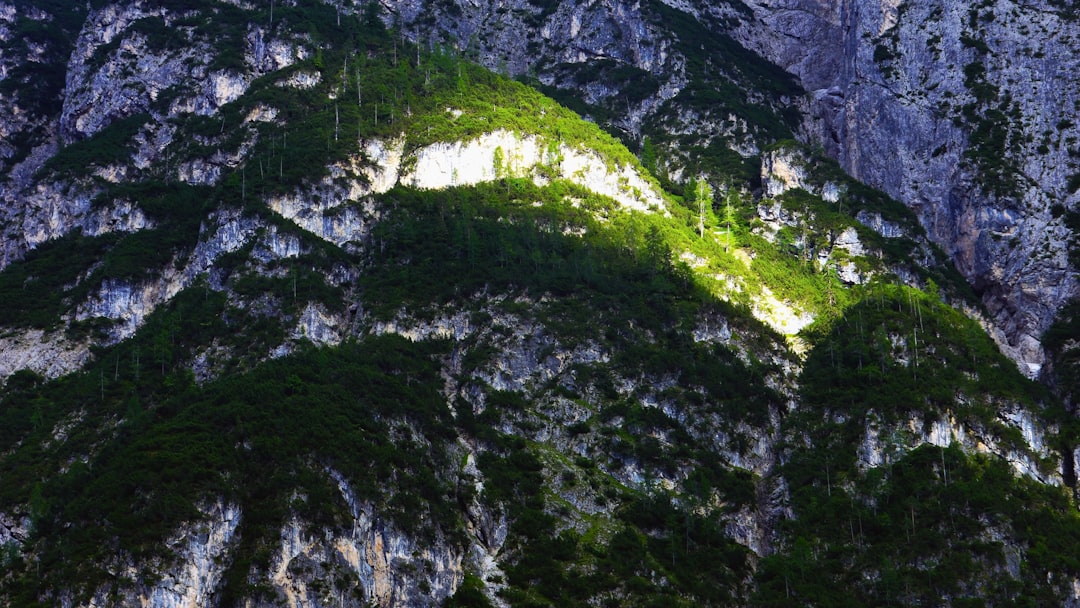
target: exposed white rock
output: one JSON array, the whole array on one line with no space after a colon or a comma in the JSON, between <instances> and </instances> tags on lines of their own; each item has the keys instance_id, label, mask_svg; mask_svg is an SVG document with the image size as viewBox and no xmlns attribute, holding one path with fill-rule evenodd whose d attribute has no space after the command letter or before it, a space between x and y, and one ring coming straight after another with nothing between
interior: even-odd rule
<instances>
[{"instance_id":1,"label":"exposed white rock","mask_svg":"<svg viewBox=\"0 0 1080 608\"><path fill-rule=\"evenodd\" d=\"M853 226L848 226L836 237L833 246L834 248L843 249L853 256L865 256L867 252L859 237L857 230Z\"/></svg>"},{"instance_id":2,"label":"exposed white rock","mask_svg":"<svg viewBox=\"0 0 1080 608\"><path fill-rule=\"evenodd\" d=\"M397 184L424 189L441 189L493 181L501 175L534 175L534 169L540 166L554 167L562 177L597 193L611 197L626 208L639 211L662 211L665 203L657 188L631 168L610 166L596 153L563 145L556 154L537 136L521 136L502 129L468 141L430 144L405 156L403 139L365 141L361 158L330 167L330 173L318 183L306 186L288 194L272 196L267 202L271 209L324 239L339 244L362 241L379 215L366 197L372 194L385 192Z\"/></svg>"},{"instance_id":3,"label":"exposed white rock","mask_svg":"<svg viewBox=\"0 0 1080 608\"><path fill-rule=\"evenodd\" d=\"M220 340L215 339L212 343L194 355L191 365L191 369L196 383L201 384L216 378L221 374L223 365L235 356L234 350L222 344Z\"/></svg>"},{"instance_id":4,"label":"exposed white rock","mask_svg":"<svg viewBox=\"0 0 1080 608\"><path fill-rule=\"evenodd\" d=\"M309 303L302 311L292 337L297 340L306 340L318 345L329 346L340 344L343 337L343 333L347 325L347 320L338 315L331 314L321 305Z\"/></svg>"},{"instance_id":5,"label":"exposed white rock","mask_svg":"<svg viewBox=\"0 0 1080 608\"><path fill-rule=\"evenodd\" d=\"M700 324L695 327L693 331L693 337L695 342L705 342L727 344L731 342L733 335L729 325L725 319L706 319L701 320Z\"/></svg>"},{"instance_id":6,"label":"exposed white rock","mask_svg":"<svg viewBox=\"0 0 1080 608\"><path fill-rule=\"evenodd\" d=\"M89 236L98 236L109 233L120 232L133 232L154 227L155 225L133 201L117 201L110 206L93 209L83 222L83 233Z\"/></svg>"},{"instance_id":7,"label":"exposed white rock","mask_svg":"<svg viewBox=\"0 0 1080 608\"><path fill-rule=\"evenodd\" d=\"M19 548L29 539L31 527L31 522L29 517L24 514L0 512L0 548L4 548L12 545Z\"/></svg>"},{"instance_id":8,"label":"exposed white rock","mask_svg":"<svg viewBox=\"0 0 1080 608\"><path fill-rule=\"evenodd\" d=\"M463 12L455 6L415 0L406 0L388 5L387 23L403 23L416 32L413 36L422 42L433 36L446 40L466 41L477 32L485 32L477 41L479 61L491 69L510 74L526 74L545 58L556 64L585 63L600 58L626 63L660 76L657 93L642 100L623 104L626 111L617 117L619 126L634 132L646 114L677 94L686 83L682 58L673 48L673 41L654 20L650 19L639 3L611 1L580 3L558 3L537 22L541 12L538 6L523 0L510 0L506 2L471 2ZM601 82L576 85L585 100L592 103L620 95L620 89ZM547 69L537 74L545 84L554 84L559 75ZM558 83L569 89L572 81Z\"/></svg>"},{"instance_id":9,"label":"exposed white rock","mask_svg":"<svg viewBox=\"0 0 1080 608\"><path fill-rule=\"evenodd\" d=\"M0 195L6 200L15 200L14 197L28 191L33 187L38 173L49 159L56 154L59 149L59 143L55 136L51 136L33 148L25 159L10 168L8 184L0 182ZM0 139L5 139L16 131L13 124L6 128L0 120ZM50 125L49 131L54 134L58 129L58 125ZM0 103L0 110L4 109ZM0 147L4 146L0 142Z\"/></svg>"},{"instance_id":10,"label":"exposed white rock","mask_svg":"<svg viewBox=\"0 0 1080 608\"><path fill-rule=\"evenodd\" d=\"M328 176L317 183L300 188L289 194L273 196L267 200L268 206L279 214L323 239L339 245L352 242L358 243L364 240L379 217L378 212L367 196L375 191L366 177L360 177L356 167L333 166ZM386 181L374 181L379 187L386 186Z\"/></svg>"},{"instance_id":11,"label":"exposed white rock","mask_svg":"<svg viewBox=\"0 0 1080 608\"><path fill-rule=\"evenodd\" d=\"M217 182L221 177L222 168L220 164L210 162L205 159L198 158L187 162L183 163L177 167L177 178L183 182L192 185L211 185Z\"/></svg>"},{"instance_id":12,"label":"exposed white rock","mask_svg":"<svg viewBox=\"0 0 1080 608\"><path fill-rule=\"evenodd\" d=\"M78 306L75 318L80 321L92 318L106 318L115 322L109 329L115 342L133 335L147 317L160 304L172 298L184 286L175 270L170 267L159 280L151 280L135 283L126 280L110 279L103 281L97 293Z\"/></svg>"},{"instance_id":13,"label":"exposed white rock","mask_svg":"<svg viewBox=\"0 0 1080 608\"><path fill-rule=\"evenodd\" d=\"M235 251L246 245L256 234L262 223L235 210L224 210L213 214L203 223L200 230L201 238L190 258L189 264L185 271L186 278L190 280L208 269L214 260L221 255Z\"/></svg>"},{"instance_id":14,"label":"exposed white rock","mask_svg":"<svg viewBox=\"0 0 1080 608\"><path fill-rule=\"evenodd\" d=\"M713 448L723 456L723 460L731 466L753 472L760 476L766 476L776 464L776 442L778 438L776 433L762 433L760 429L741 422L726 430L717 430L712 439ZM779 428L779 413L771 410L769 414L771 428L775 429ZM747 449L739 451L733 448L736 436L748 441Z\"/></svg>"},{"instance_id":15,"label":"exposed white rock","mask_svg":"<svg viewBox=\"0 0 1080 608\"><path fill-rule=\"evenodd\" d=\"M305 45L279 38L267 39L268 33L262 26L251 25L245 39L245 59L247 64L259 74L272 72L289 66L308 57L309 53Z\"/></svg>"},{"instance_id":16,"label":"exposed white rock","mask_svg":"<svg viewBox=\"0 0 1080 608\"><path fill-rule=\"evenodd\" d=\"M244 119L245 122L271 122L275 121L278 115L278 109L259 102L254 108L252 108Z\"/></svg>"},{"instance_id":17,"label":"exposed white rock","mask_svg":"<svg viewBox=\"0 0 1080 608\"><path fill-rule=\"evenodd\" d=\"M108 279L103 282L97 292L77 306L74 318L79 321L95 318L111 319L115 323L108 329L113 342L132 336L150 313L159 305L169 300L186 287L192 284L197 277L208 270L216 259L226 253L235 251L249 242L254 236L260 224L252 218L246 218L234 210L213 215L203 229L204 236L184 265L179 265L177 260L159 271L158 276L136 282L120 279Z\"/></svg>"},{"instance_id":18,"label":"exposed white rock","mask_svg":"<svg viewBox=\"0 0 1080 608\"><path fill-rule=\"evenodd\" d=\"M839 202L841 197L844 192L844 188L832 182L826 182L821 189L820 195L824 201L834 204Z\"/></svg>"},{"instance_id":19,"label":"exposed white rock","mask_svg":"<svg viewBox=\"0 0 1080 608\"><path fill-rule=\"evenodd\" d=\"M946 447L955 443L970 453L993 454L1006 460L1016 473L1046 484L1062 485L1061 471L1048 470L1044 463L1056 461L1056 455L1047 442L1045 425L1039 424L1031 413L1015 405L1010 405L1001 409L999 417L1003 423L1020 431L1025 443L1023 448L1013 447L996 435L993 429L969 426L947 411L943 417L929 420L916 416L907 421L906 425L884 428L877 416L872 413L868 415L862 442L857 449L858 465L864 469L888 465L900 458L904 453L923 444Z\"/></svg>"},{"instance_id":20,"label":"exposed white rock","mask_svg":"<svg viewBox=\"0 0 1080 608\"><path fill-rule=\"evenodd\" d=\"M800 215L785 209L782 204L774 199L762 199L757 207L757 215L765 228L761 232L762 236L771 243L775 243L777 234L782 228L799 226Z\"/></svg>"},{"instance_id":21,"label":"exposed white rock","mask_svg":"<svg viewBox=\"0 0 1080 608\"><path fill-rule=\"evenodd\" d=\"M144 170L151 169L159 161L161 152L172 143L176 130L175 125L167 124L152 123L147 130L141 131L135 135L134 140L137 149L132 156L132 163L137 169Z\"/></svg>"},{"instance_id":22,"label":"exposed white rock","mask_svg":"<svg viewBox=\"0 0 1080 608\"><path fill-rule=\"evenodd\" d=\"M132 586L119 588L109 583L98 589L89 600L83 603L76 603L70 596L62 597L60 604L63 608L102 608L119 605L152 608L200 608L213 605L214 597L227 566L228 551L232 548L241 517L241 510L235 505L219 500L200 508L203 516L199 521L183 524L165 543L176 559L155 563L119 563L114 566L114 575L135 582ZM158 577L156 581L148 585L142 573L149 567Z\"/></svg>"},{"instance_id":23,"label":"exposed white rock","mask_svg":"<svg viewBox=\"0 0 1080 608\"><path fill-rule=\"evenodd\" d=\"M728 515L724 518L724 530L726 535L736 542L746 547L756 555L761 556L768 555L765 532L762 528L760 515L752 510L748 509L742 509Z\"/></svg>"},{"instance_id":24,"label":"exposed white rock","mask_svg":"<svg viewBox=\"0 0 1080 608\"><path fill-rule=\"evenodd\" d=\"M3 265L5 266L15 259L21 258L25 251L34 247L45 241L62 236L79 226L91 208L91 201L99 192L95 189L84 189L71 185L59 183L40 184L30 193L11 193L17 196L21 195L21 204L11 209L14 215L11 219L19 225L20 231L5 240L5 247Z\"/></svg>"},{"instance_id":25,"label":"exposed white rock","mask_svg":"<svg viewBox=\"0 0 1080 608\"><path fill-rule=\"evenodd\" d=\"M109 4L91 12L77 40L68 69L67 86L59 127L66 142L70 142L93 135L119 118L147 111L159 92L194 77L193 67L201 65L199 57L207 54L197 43L177 50L174 55L150 50L144 35L129 30L131 24L142 18L163 18L164 9L149 10L141 3ZM118 39L120 43L101 64L93 62L99 50Z\"/></svg>"},{"instance_id":26,"label":"exposed white rock","mask_svg":"<svg viewBox=\"0 0 1080 608\"><path fill-rule=\"evenodd\" d=\"M475 329L471 324L471 315L465 312L459 312L450 316L439 316L429 321L421 321L410 318L403 312L388 321L377 321L373 323L370 332L375 335L393 334L400 335L414 342L431 339L448 339L461 340L473 333Z\"/></svg>"},{"instance_id":27,"label":"exposed white rock","mask_svg":"<svg viewBox=\"0 0 1080 608\"><path fill-rule=\"evenodd\" d=\"M367 179L373 192L386 192L398 183L400 169L404 152L405 138L400 138L388 141L377 139L365 141L363 147L363 158L369 162L361 168L361 172Z\"/></svg>"},{"instance_id":28,"label":"exposed white rock","mask_svg":"<svg viewBox=\"0 0 1080 608\"><path fill-rule=\"evenodd\" d=\"M808 181L808 173L806 169L806 162L801 153L790 149L779 149L763 155L761 168L762 182L766 197L776 197L790 190L797 189L812 191Z\"/></svg>"},{"instance_id":29,"label":"exposed white rock","mask_svg":"<svg viewBox=\"0 0 1080 608\"><path fill-rule=\"evenodd\" d=\"M613 166L594 152L560 144L557 154L552 154L546 142L533 135L522 136L505 130L498 130L468 141L435 144L422 148L414 153L415 165L401 175L400 181L404 185L427 189L440 189L455 186L471 185L495 180L500 174L515 175L532 175L534 168L543 166L555 169L561 177L599 194L613 198L626 208L638 211L662 211L666 205L656 187L631 168Z\"/></svg>"},{"instance_id":30,"label":"exposed white rock","mask_svg":"<svg viewBox=\"0 0 1080 608\"><path fill-rule=\"evenodd\" d=\"M497 560L509 534L509 522L504 511L494 512L482 504L481 499L484 487L483 476L476 464L475 452L462 440L466 455L462 473L475 480L473 500L467 505L465 511L466 519L465 526L471 537L470 565L476 570L476 574L485 582L485 590L491 603L500 608L505 608L508 604L500 597L499 592L506 587L506 574Z\"/></svg>"},{"instance_id":31,"label":"exposed white rock","mask_svg":"<svg viewBox=\"0 0 1080 608\"><path fill-rule=\"evenodd\" d=\"M873 275L867 272L863 272L857 265L849 262L834 264L837 274L837 278L842 282L849 285L858 285L867 283Z\"/></svg>"},{"instance_id":32,"label":"exposed white rock","mask_svg":"<svg viewBox=\"0 0 1080 608\"><path fill-rule=\"evenodd\" d=\"M0 336L0 379L5 379L13 373L22 369L28 369L48 378L53 378L79 369L90 360L89 344L83 341L71 341L61 332L47 332L39 329L19 330Z\"/></svg>"},{"instance_id":33,"label":"exposed white rock","mask_svg":"<svg viewBox=\"0 0 1080 608\"><path fill-rule=\"evenodd\" d=\"M524 321L517 329L504 348L482 369L475 371L475 377L494 389L504 391L524 391L531 390L560 375L576 364L590 364L609 361L611 355L592 341L584 341L571 348L556 348L555 340L544 332L543 328Z\"/></svg>"},{"instance_id":34,"label":"exposed white rock","mask_svg":"<svg viewBox=\"0 0 1080 608\"><path fill-rule=\"evenodd\" d=\"M761 177L765 196L771 198L777 197L790 190L801 189L819 196L828 203L838 203L846 188L830 181L818 187L811 178L807 160L800 150L792 148L781 148L763 153L761 164Z\"/></svg>"},{"instance_id":35,"label":"exposed white rock","mask_svg":"<svg viewBox=\"0 0 1080 608\"><path fill-rule=\"evenodd\" d=\"M664 203L655 186L647 182L635 171L628 167L616 167L613 172L595 152L561 147L563 159L559 166L562 176L592 191L612 198L619 202L623 207L638 211L658 211L664 209Z\"/></svg>"},{"instance_id":36,"label":"exposed white rock","mask_svg":"<svg viewBox=\"0 0 1080 608\"><path fill-rule=\"evenodd\" d=\"M268 577L270 583L289 606L318 605L335 602L338 597L333 577L335 569L348 573L359 583L362 604L390 608L396 606L437 606L459 586L463 578L463 555L444 544L419 542L380 517L371 504L361 501L344 477L335 472L330 472L350 510L353 525L345 531L311 530L301 521L294 518L282 528L280 550L273 560ZM315 584L317 578L323 578L325 583Z\"/></svg>"},{"instance_id":37,"label":"exposed white rock","mask_svg":"<svg viewBox=\"0 0 1080 608\"><path fill-rule=\"evenodd\" d=\"M926 3L861 0L791 1L751 0L746 3L755 17L743 20L733 33L742 43L797 75L810 94L806 137L819 143L852 175L911 206L932 239L949 254L962 274L977 286L990 313L999 345L1029 375L1038 375L1044 359L1039 339L1063 304L1080 294L1080 284L1067 263L1067 229L1051 210L1056 203L1074 207L1079 196L1067 182L1080 168L1071 156L1080 127L1073 121L1080 92L1075 76L1080 64L1074 48L1080 25L1051 1L1023 2L1008 0L978 6L956 0ZM1007 104L1009 137L986 143L971 135L981 127L962 117L969 103L979 113ZM989 192L992 180L973 157L1016 168L1000 196ZM968 65L985 68L984 87L964 71ZM995 98L985 102L976 98L976 88Z\"/></svg>"},{"instance_id":38,"label":"exposed white rock","mask_svg":"<svg viewBox=\"0 0 1080 608\"><path fill-rule=\"evenodd\" d=\"M215 112L219 107L237 99L245 93L250 83L249 77L232 71L220 70L209 74L205 82L203 93L195 102L194 111L199 114L209 115Z\"/></svg>"},{"instance_id":39,"label":"exposed white rock","mask_svg":"<svg viewBox=\"0 0 1080 608\"><path fill-rule=\"evenodd\" d=\"M1 200L18 201L0 209L0 218L7 219L7 225L4 229L4 246L0 254L0 268L24 256L26 252L47 241L61 237L77 229L81 229L85 235L97 236L111 232L129 232L149 227L153 224L132 201L122 201L106 206L95 205L92 201L100 192L99 188L61 182L45 182L28 191L0 191Z\"/></svg>"},{"instance_id":40,"label":"exposed white rock","mask_svg":"<svg viewBox=\"0 0 1080 608\"><path fill-rule=\"evenodd\" d=\"M213 598L228 563L226 559L241 520L241 510L235 505L220 501L203 509L205 517L203 521L183 526L166 545L175 552L179 568L168 568L160 573L161 578L149 593L137 599L144 605L156 608L193 608L211 605Z\"/></svg>"},{"instance_id":41,"label":"exposed white rock","mask_svg":"<svg viewBox=\"0 0 1080 608\"><path fill-rule=\"evenodd\" d=\"M882 236L888 238L897 238L907 236L907 232L902 227L895 223L884 219L880 213L871 213L864 210L858 212L856 218L859 222L873 230Z\"/></svg>"},{"instance_id":42,"label":"exposed white rock","mask_svg":"<svg viewBox=\"0 0 1080 608\"><path fill-rule=\"evenodd\" d=\"M293 73L287 78L276 83L278 86L295 88L300 89L310 89L316 86L321 80L321 73L312 71L302 70Z\"/></svg>"},{"instance_id":43,"label":"exposed white rock","mask_svg":"<svg viewBox=\"0 0 1080 608\"><path fill-rule=\"evenodd\" d=\"M388 321L375 321L369 331L376 335L391 333L416 341L432 339L451 339L459 341L483 331L499 348L499 353L481 369L475 371L475 379L480 380L495 390L508 391L530 390L564 373L574 364L607 362L611 356L593 341L585 341L570 348L561 348L542 326L530 320L500 312L494 307L488 310L492 318L481 327L473 324L471 314L464 312L437 316L429 320L416 319L403 312ZM496 326L500 331L491 333Z\"/></svg>"},{"instance_id":44,"label":"exposed white rock","mask_svg":"<svg viewBox=\"0 0 1080 608\"><path fill-rule=\"evenodd\" d=\"M305 252L302 241L298 235L280 231L277 226L268 226L256 240L252 253L252 259L265 263L288 258L294 258Z\"/></svg>"},{"instance_id":45,"label":"exposed white rock","mask_svg":"<svg viewBox=\"0 0 1080 608\"><path fill-rule=\"evenodd\" d=\"M751 309L754 317L768 325L782 335L790 337L794 336L814 321L814 316L809 312L798 310L793 304L783 301L776 297L768 287L763 285L761 295L752 302Z\"/></svg>"},{"instance_id":46,"label":"exposed white rock","mask_svg":"<svg viewBox=\"0 0 1080 608\"><path fill-rule=\"evenodd\" d=\"M541 160L543 147L536 138L520 139L515 134L505 131L499 131L474 140L430 145L415 153L415 168L401 177L404 185L426 189L442 189L454 186L471 185L495 180L502 168L496 166L496 152L506 156L506 173L512 175L522 172L521 163L528 163L528 168Z\"/></svg>"}]
</instances>

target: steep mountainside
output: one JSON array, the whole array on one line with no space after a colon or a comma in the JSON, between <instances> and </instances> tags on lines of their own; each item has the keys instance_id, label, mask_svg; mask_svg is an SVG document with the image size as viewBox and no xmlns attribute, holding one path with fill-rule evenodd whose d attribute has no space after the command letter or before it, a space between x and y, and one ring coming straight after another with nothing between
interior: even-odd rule
<instances>
[{"instance_id":1,"label":"steep mountainside","mask_svg":"<svg viewBox=\"0 0 1080 608\"><path fill-rule=\"evenodd\" d=\"M915 163L879 181L862 124L882 138L883 123L844 123L828 104L855 91L827 92L864 42L801 59L785 37L795 24L771 7L617 2L391 3L156 1L66 3L19 0L0 4L0 187L3 251L0 261L0 604L15 606L770 606L811 605L1080 606L1080 515L1076 513L1075 310L1066 307L1045 342L1057 366L1050 387L1027 379L982 326L1021 346L1007 353L1037 366L1043 329L1068 297L1073 274L1063 265L1059 291L1005 314L1008 272L1046 281L1023 243L994 281L965 281L990 272L993 237L943 253L941 224L843 173L844 168L914 203ZM944 176L979 221L1008 196L1013 156L968 154L990 106L949 110L960 122L941 141L963 178ZM1034 183L1010 213L1021 218L1058 190ZM873 61L882 71L905 56L896 42ZM829 18L798 36L836 41ZM1064 198L1047 210L1059 227L1072 216ZM832 135L818 150L793 138ZM895 137L927 137L912 127Z\"/></svg>"},{"instance_id":2,"label":"steep mountainside","mask_svg":"<svg viewBox=\"0 0 1080 608\"><path fill-rule=\"evenodd\" d=\"M775 134L785 127L758 109L746 113L745 102L776 110L805 141L820 146L850 174L907 204L978 292L989 311L998 344L1032 376L1038 376L1046 359L1040 339L1065 304L1077 296L1076 266L1069 261L1080 173L1075 118L1080 93L1075 85L1077 21L1071 4L1051 0L1037 3L932 1L720 2L713 0L566 3L521 1L505 3L389 3L386 8L418 31L436 31L493 69L530 75L603 108L594 114L638 140L644 135L661 141L674 134L685 136L666 153L678 172L692 142L707 145L717 141L747 157L758 153L748 131ZM787 70L807 94L775 75L748 48ZM784 106L801 108L802 120L782 110ZM525 34L527 45L512 42Z\"/></svg>"},{"instance_id":3,"label":"steep mountainside","mask_svg":"<svg viewBox=\"0 0 1080 608\"><path fill-rule=\"evenodd\" d=\"M1073 76L1077 69L1076 42L1080 33L1073 5L1062 2L907 2L751 3L756 18L743 25L739 40L795 73L812 93L810 135L852 175L891 194L914 209L933 240L942 245L987 305L1009 353L1036 375L1045 359L1039 341L1063 305L1078 295L1075 268L1069 260L1080 175L1075 118L1080 110L1080 91ZM805 48L819 49L830 61L806 57Z\"/></svg>"}]
</instances>

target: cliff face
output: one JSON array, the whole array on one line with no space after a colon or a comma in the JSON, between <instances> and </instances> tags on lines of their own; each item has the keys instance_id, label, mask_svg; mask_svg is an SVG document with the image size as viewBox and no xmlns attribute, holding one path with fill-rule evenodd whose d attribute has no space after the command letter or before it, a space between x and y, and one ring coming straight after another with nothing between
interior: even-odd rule
<instances>
[{"instance_id":1,"label":"cliff face","mask_svg":"<svg viewBox=\"0 0 1080 608\"><path fill-rule=\"evenodd\" d=\"M1019 376L979 326L984 325L1031 376L1041 369L1041 332L1076 288L1068 260L1073 155L1069 42L1018 42L1022 29L1070 32L1071 22L1052 5L1022 24L1013 6L672 2L225 2L0 2L0 469L0 603L76 606L413 606L906 604L1078 603L1080 524L1067 490L1075 484L1076 426L1055 398ZM590 116L623 141L586 122L536 89ZM528 82L526 86L475 67L474 61Z\"/></svg>"},{"instance_id":2,"label":"cliff face","mask_svg":"<svg viewBox=\"0 0 1080 608\"><path fill-rule=\"evenodd\" d=\"M955 2L749 2L755 17L736 28L738 40L797 75L808 91L809 118L803 131L809 140L818 142L855 177L883 189L915 210L933 240L945 248L989 308L1002 347L1034 376L1045 361L1039 340L1063 305L1078 294L1075 270L1069 265L1068 250L1073 237L1065 222L1066 211L1075 208L1076 138L1077 87L1075 82L1077 21L1071 10L1057 3L1020 4L1011 2L972 4Z\"/></svg>"},{"instance_id":3,"label":"cliff face","mask_svg":"<svg viewBox=\"0 0 1080 608\"><path fill-rule=\"evenodd\" d=\"M523 0L501 3L433 3L420 0L383 4L389 15L415 28L405 33L424 40L450 41L483 64L512 75L535 72L547 83L570 84L557 78L559 67L601 61L632 66L658 78L664 83L655 94L622 108L626 113L620 122L629 126L635 124L644 114L675 94L684 82L684 57L679 56L663 28L652 22L641 4L610 0L583 3L553 2L539 4ZM585 101L595 102L617 93L623 87L589 83L580 90Z\"/></svg>"}]
</instances>

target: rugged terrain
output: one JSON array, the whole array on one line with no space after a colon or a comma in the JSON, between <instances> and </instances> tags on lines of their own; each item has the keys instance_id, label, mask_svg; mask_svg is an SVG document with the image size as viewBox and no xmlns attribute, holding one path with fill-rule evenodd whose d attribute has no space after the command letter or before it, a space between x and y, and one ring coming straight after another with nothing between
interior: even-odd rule
<instances>
[{"instance_id":1,"label":"rugged terrain","mask_svg":"<svg viewBox=\"0 0 1080 608\"><path fill-rule=\"evenodd\" d=\"M1069 264L1073 201L1069 7L1050 5L1022 22L1012 5L787 5L641 2L365 3L92 2L86 5L19 1L0 4L0 197L3 203L0 306L0 601L12 606L196 606L939 605L962 606L1080 605L1080 524L1075 505L1076 418L1075 272ZM1006 43L1022 27L1054 30L1023 54Z\"/></svg>"},{"instance_id":2,"label":"rugged terrain","mask_svg":"<svg viewBox=\"0 0 1080 608\"><path fill-rule=\"evenodd\" d=\"M405 24L455 42L489 67L512 74L527 74L608 110L598 116L640 141L641 136L687 135L708 144L717 139L745 156L757 154L743 132L775 129L773 121L739 109L740 102L800 109L801 118L786 123L805 143L819 146L851 175L907 204L980 295L993 323L995 339L1029 376L1039 376L1046 356L1040 340L1061 309L1078 294L1075 270L1069 263L1072 214L1080 181L1075 120L1080 96L1075 83L1077 20L1068 3L851 1L726 3L716 1L541 3L523 1L473 4L409 2L385 5ZM806 94L779 85L782 80L755 65L745 48L787 70ZM687 153L685 138L669 154ZM702 88L729 94L711 99Z\"/></svg>"}]
</instances>

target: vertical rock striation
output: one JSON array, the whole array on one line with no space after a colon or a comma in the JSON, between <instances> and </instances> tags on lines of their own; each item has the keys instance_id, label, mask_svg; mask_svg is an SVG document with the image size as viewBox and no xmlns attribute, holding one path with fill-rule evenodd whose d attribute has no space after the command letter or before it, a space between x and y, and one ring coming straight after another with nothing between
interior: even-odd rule
<instances>
[{"instance_id":1,"label":"vertical rock striation","mask_svg":"<svg viewBox=\"0 0 1080 608\"><path fill-rule=\"evenodd\" d=\"M1080 90L1073 77L1078 65L1072 49L1079 29L1073 18L1049 1L1024 5L1007 0L978 6L946 0L916 4L891 0L838 0L822 2L757 0L748 3L755 15L735 29L740 42L797 75L809 93L805 137L821 144L854 177L884 190L914 209L933 240L944 248L987 305L999 344L1030 376L1038 375L1044 360L1040 338L1062 305L1078 294L1078 282L1067 258L1070 233L1062 216L1077 200L1070 178L1077 173L1075 112Z\"/></svg>"}]
</instances>

